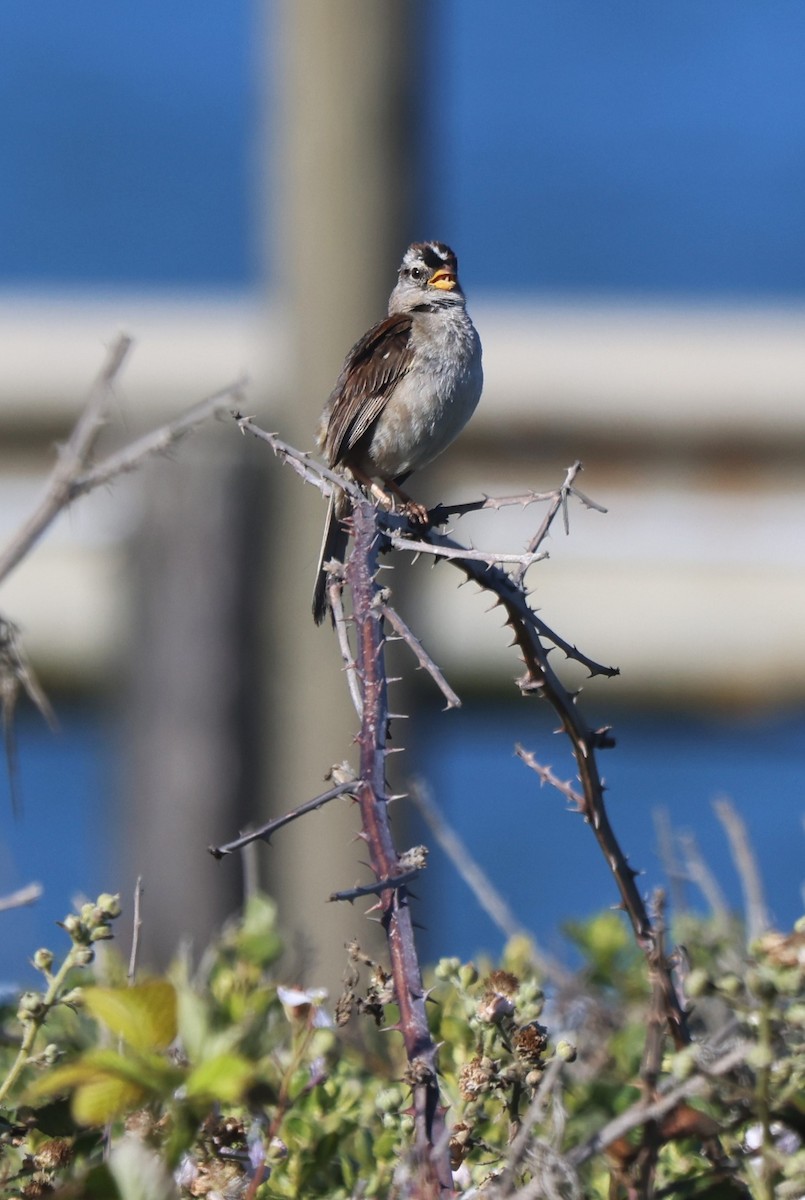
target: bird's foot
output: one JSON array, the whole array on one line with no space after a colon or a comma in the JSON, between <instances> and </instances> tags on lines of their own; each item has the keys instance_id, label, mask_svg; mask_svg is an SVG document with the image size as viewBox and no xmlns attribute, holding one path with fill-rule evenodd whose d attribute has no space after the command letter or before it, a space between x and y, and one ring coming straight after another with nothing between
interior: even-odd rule
<instances>
[{"instance_id":1,"label":"bird's foot","mask_svg":"<svg viewBox=\"0 0 805 1200\"><path fill-rule=\"evenodd\" d=\"M429 513L427 507L423 504L409 499L399 505L398 510L410 520L412 524L427 527L430 523Z\"/></svg>"}]
</instances>

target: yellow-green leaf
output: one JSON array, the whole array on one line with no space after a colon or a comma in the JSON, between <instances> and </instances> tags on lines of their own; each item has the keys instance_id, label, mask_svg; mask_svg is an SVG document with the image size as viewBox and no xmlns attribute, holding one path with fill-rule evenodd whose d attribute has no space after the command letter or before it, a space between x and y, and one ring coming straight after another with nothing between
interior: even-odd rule
<instances>
[{"instance_id":1,"label":"yellow-green leaf","mask_svg":"<svg viewBox=\"0 0 805 1200\"><path fill-rule=\"evenodd\" d=\"M148 1094L145 1089L134 1083L119 1076L100 1076L93 1082L84 1084L76 1089L71 1099L71 1109L74 1119L81 1125L104 1125L109 1121L142 1105Z\"/></svg>"},{"instance_id":2,"label":"yellow-green leaf","mask_svg":"<svg viewBox=\"0 0 805 1200\"><path fill-rule=\"evenodd\" d=\"M83 993L84 1003L87 1010L135 1050L152 1051L164 1049L175 1039L177 1029L177 1008L175 988L165 980L152 980L127 988L86 988Z\"/></svg>"},{"instance_id":3,"label":"yellow-green leaf","mask_svg":"<svg viewBox=\"0 0 805 1200\"><path fill-rule=\"evenodd\" d=\"M233 1054L223 1054L201 1063L189 1076L186 1083L186 1092L188 1097L195 1098L203 1097L215 1101L229 1103L238 1102L253 1080L253 1068L245 1059Z\"/></svg>"}]
</instances>

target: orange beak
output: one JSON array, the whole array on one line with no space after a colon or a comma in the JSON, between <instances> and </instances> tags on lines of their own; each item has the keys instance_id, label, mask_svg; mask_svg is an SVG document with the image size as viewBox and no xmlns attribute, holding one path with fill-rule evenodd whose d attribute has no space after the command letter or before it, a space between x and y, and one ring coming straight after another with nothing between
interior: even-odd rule
<instances>
[{"instance_id":1,"label":"orange beak","mask_svg":"<svg viewBox=\"0 0 805 1200\"><path fill-rule=\"evenodd\" d=\"M457 282L455 275L445 268L440 268L432 275L428 281L429 286L442 290L450 291L456 288Z\"/></svg>"}]
</instances>

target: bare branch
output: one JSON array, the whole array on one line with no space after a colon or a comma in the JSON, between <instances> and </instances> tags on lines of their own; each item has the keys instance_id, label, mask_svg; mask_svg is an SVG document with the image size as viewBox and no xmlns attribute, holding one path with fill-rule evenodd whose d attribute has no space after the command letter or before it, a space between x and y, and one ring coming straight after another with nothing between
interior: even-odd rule
<instances>
[{"instance_id":1,"label":"bare branch","mask_svg":"<svg viewBox=\"0 0 805 1200\"><path fill-rule=\"evenodd\" d=\"M41 898L43 891L42 885L35 882L23 887L5 896L0 897L0 912L8 911L14 909L34 904Z\"/></svg>"},{"instance_id":2,"label":"bare branch","mask_svg":"<svg viewBox=\"0 0 805 1200\"><path fill-rule=\"evenodd\" d=\"M231 410L232 403L241 401L247 379L243 377L192 406L177 417L148 433L78 476L70 485L68 502L122 475L136 470L149 458L166 453L188 434L210 417L220 415Z\"/></svg>"},{"instance_id":3,"label":"bare branch","mask_svg":"<svg viewBox=\"0 0 805 1200\"><path fill-rule=\"evenodd\" d=\"M114 383L132 346L132 338L121 334L109 349L106 360L67 442L61 449L40 504L0 555L0 580L4 579L28 553L61 510L69 503L71 486L84 471L97 437L107 418Z\"/></svg>"},{"instance_id":4,"label":"bare branch","mask_svg":"<svg viewBox=\"0 0 805 1200\"><path fill-rule=\"evenodd\" d=\"M558 961L537 948L532 936L519 921L454 828L447 821L435 803L426 784L420 780L413 783L410 790L410 798L425 821L434 837L474 896L480 907L508 940L519 935L527 937L532 945L532 956L538 969L545 978L558 985L567 984L571 977Z\"/></svg>"},{"instance_id":5,"label":"bare branch","mask_svg":"<svg viewBox=\"0 0 805 1200\"><path fill-rule=\"evenodd\" d=\"M565 533L569 534L568 497L575 494L585 505L603 513L607 509L574 490L572 485L578 473L583 469L580 461L576 461L567 471L564 482L553 494L551 505L539 528L528 543L528 551L534 553L546 537L558 512L562 512ZM521 565L514 574L515 581L521 584L527 569L527 565Z\"/></svg>"},{"instance_id":6,"label":"bare branch","mask_svg":"<svg viewBox=\"0 0 805 1200\"><path fill-rule=\"evenodd\" d=\"M547 1104L554 1089L559 1080L563 1061L557 1057L551 1060L543 1074L532 1100L522 1120L520 1127L511 1143L506 1164L500 1178L500 1192L504 1197L511 1191L515 1177L529 1150L532 1132L535 1126L543 1120Z\"/></svg>"},{"instance_id":7,"label":"bare branch","mask_svg":"<svg viewBox=\"0 0 805 1200\"><path fill-rule=\"evenodd\" d=\"M295 820L321 807L325 804L341 795L349 793L354 795L360 784L359 780L352 779L339 783L328 791L288 812L282 816L273 819L256 830L247 832L230 842L222 845L208 847L209 851L217 860L257 840L269 841L274 832Z\"/></svg>"},{"instance_id":8,"label":"bare branch","mask_svg":"<svg viewBox=\"0 0 805 1200\"><path fill-rule=\"evenodd\" d=\"M550 628L529 606L522 586L515 581L513 576L499 570L496 564L489 561L488 556L474 553L465 554L465 548L451 538L431 529L422 534L422 540L429 545L449 548L452 553L446 559L461 570L463 562L467 564L466 574L481 587L499 596L500 601L505 604L504 596L517 597L520 609L534 628L538 636L548 639L570 659L578 662L594 676L600 675L611 677L619 675L619 669L600 664L588 657ZM392 518L392 514L381 514L380 518L384 529ZM401 539L400 548L410 549L416 544L406 539ZM479 562L484 564L483 572L478 566ZM395 522L400 522L401 518L395 517Z\"/></svg>"},{"instance_id":9,"label":"bare branch","mask_svg":"<svg viewBox=\"0 0 805 1200\"><path fill-rule=\"evenodd\" d=\"M556 776L551 767L539 763L533 753L525 750L518 742L515 746L515 753L524 763L538 775L542 784L548 784L565 796L572 805L573 811L582 812L584 807L584 797L575 789L569 781L563 781Z\"/></svg>"},{"instance_id":10,"label":"bare branch","mask_svg":"<svg viewBox=\"0 0 805 1200\"><path fill-rule=\"evenodd\" d=\"M727 836L733 860L741 883L746 921L747 941L751 943L769 929L770 925L760 874L744 821L728 798L723 797L714 801L715 812Z\"/></svg>"},{"instance_id":11,"label":"bare branch","mask_svg":"<svg viewBox=\"0 0 805 1200\"><path fill-rule=\"evenodd\" d=\"M235 411L233 415L242 433L248 433L267 443L278 457L306 482L316 487L327 497L331 494L333 485L342 489L356 502L365 499L359 487L348 477L327 467L308 452L298 450L280 438L277 434L266 431L254 423L252 418Z\"/></svg>"},{"instance_id":12,"label":"bare branch","mask_svg":"<svg viewBox=\"0 0 805 1200\"><path fill-rule=\"evenodd\" d=\"M141 903L143 892L142 876L138 875L135 883L133 907L132 936L132 941L127 976L128 981L130 985L135 984L138 953L142 926Z\"/></svg>"},{"instance_id":13,"label":"bare branch","mask_svg":"<svg viewBox=\"0 0 805 1200\"><path fill-rule=\"evenodd\" d=\"M55 728L57 724L55 714L28 661L16 624L0 615L0 720L2 720L4 743L13 813L16 817L22 811L18 783L17 749L14 725L16 707L21 693L27 695L51 728Z\"/></svg>"},{"instance_id":14,"label":"bare branch","mask_svg":"<svg viewBox=\"0 0 805 1200\"><path fill-rule=\"evenodd\" d=\"M384 601L381 606L381 610L384 616L395 631L406 643L419 662L421 667L429 673L446 700L448 709L461 706L461 700L447 682L440 669L427 653L421 643L416 637L405 622L393 608Z\"/></svg>"},{"instance_id":15,"label":"bare branch","mask_svg":"<svg viewBox=\"0 0 805 1200\"><path fill-rule=\"evenodd\" d=\"M330 608L346 675L348 688L352 702L359 719L362 717L363 701L356 665L349 640L342 600L342 582L331 574L328 589Z\"/></svg>"},{"instance_id":16,"label":"bare branch","mask_svg":"<svg viewBox=\"0 0 805 1200\"><path fill-rule=\"evenodd\" d=\"M686 878L698 888L709 905L712 914L716 921L724 928L728 926L730 918L730 910L725 896L715 876L707 864L693 835L686 833L679 833L678 840L682 852Z\"/></svg>"},{"instance_id":17,"label":"bare branch","mask_svg":"<svg viewBox=\"0 0 805 1200\"><path fill-rule=\"evenodd\" d=\"M549 557L546 552L522 554L510 554L473 550L429 537L425 541L393 532L389 532L389 540L395 549L428 554L450 560L461 559L475 561L489 565L516 565L525 570L534 563Z\"/></svg>"},{"instance_id":18,"label":"bare branch","mask_svg":"<svg viewBox=\"0 0 805 1200\"><path fill-rule=\"evenodd\" d=\"M370 895L379 895L392 889L399 889L414 881L420 874L420 869L413 869L403 873L382 878L378 880L373 884L356 886L352 889L331 893L329 897L329 902L344 901L353 902L355 899Z\"/></svg>"}]
</instances>

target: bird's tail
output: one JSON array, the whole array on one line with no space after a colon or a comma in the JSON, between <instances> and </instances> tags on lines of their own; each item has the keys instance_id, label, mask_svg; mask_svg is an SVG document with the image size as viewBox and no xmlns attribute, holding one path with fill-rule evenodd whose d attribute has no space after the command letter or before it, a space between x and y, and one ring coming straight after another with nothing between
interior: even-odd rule
<instances>
[{"instance_id":1,"label":"bird's tail","mask_svg":"<svg viewBox=\"0 0 805 1200\"><path fill-rule=\"evenodd\" d=\"M333 559L344 562L348 541L348 534L342 523L349 511L349 505L346 497L341 489L334 489L330 499L321 547L313 596L312 607L313 616L317 624L322 623L327 611L327 572L323 565Z\"/></svg>"}]
</instances>

